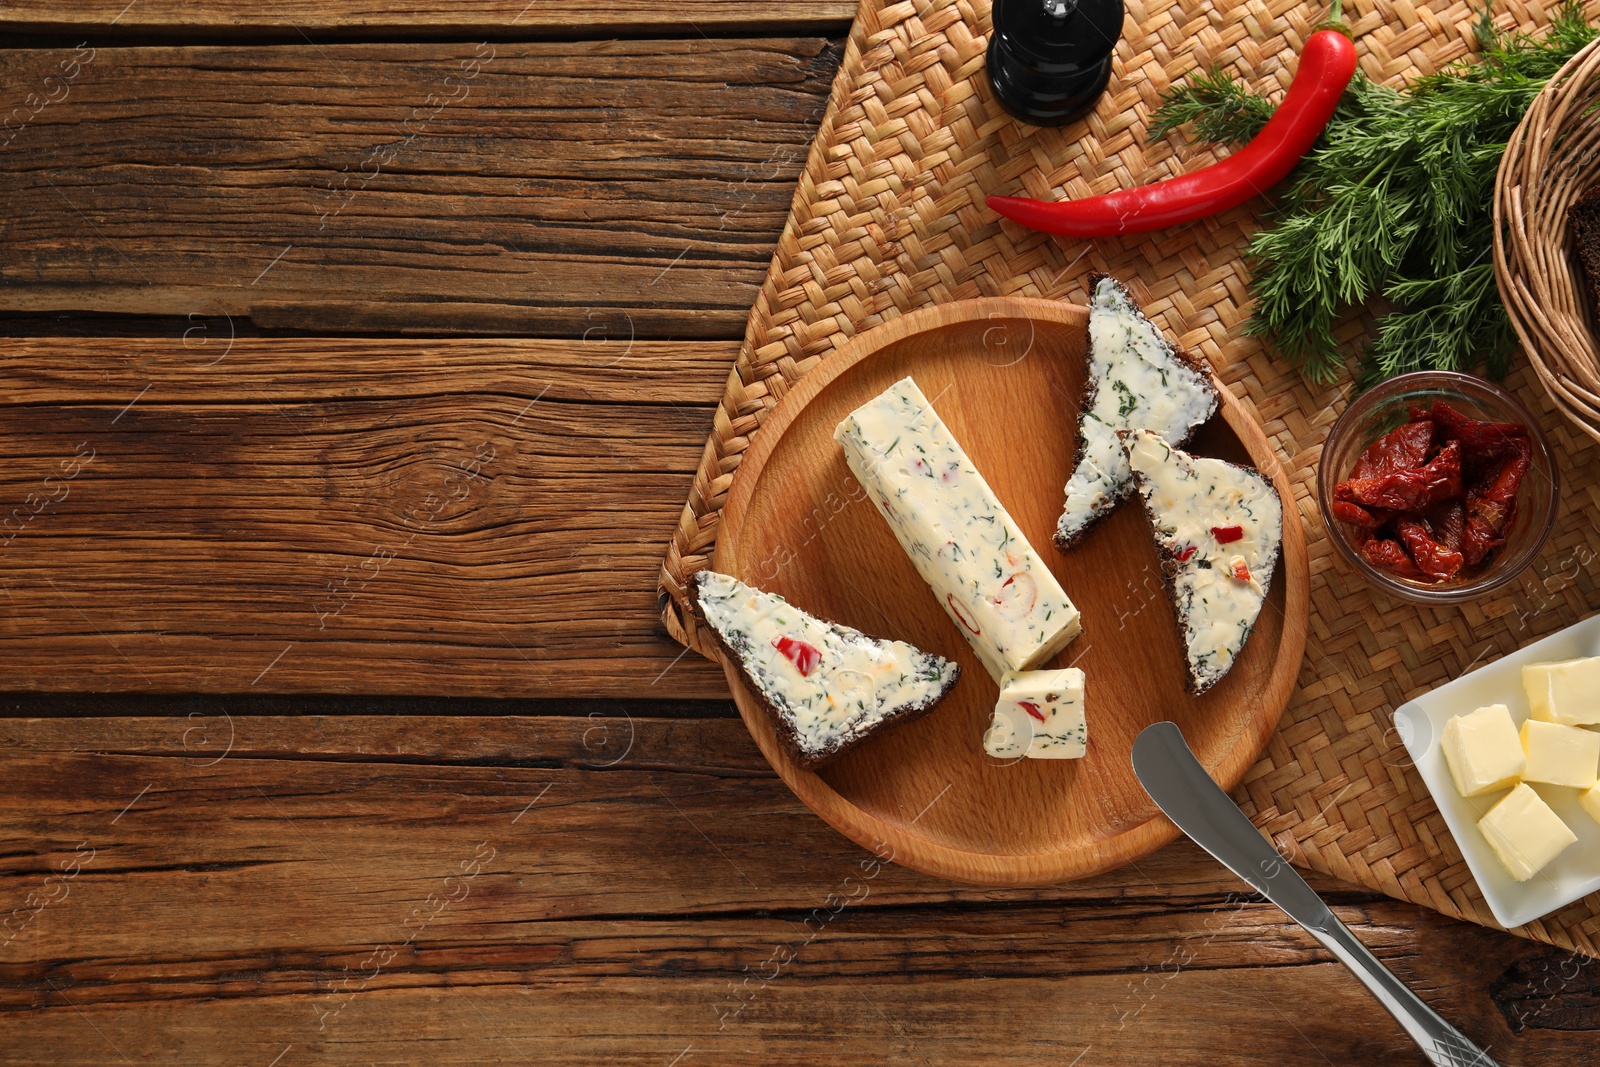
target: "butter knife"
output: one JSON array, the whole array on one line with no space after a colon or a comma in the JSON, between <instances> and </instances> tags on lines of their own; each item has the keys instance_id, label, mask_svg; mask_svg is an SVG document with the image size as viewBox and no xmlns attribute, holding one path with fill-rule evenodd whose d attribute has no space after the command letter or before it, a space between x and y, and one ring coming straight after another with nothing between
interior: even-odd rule
<instances>
[{"instance_id":1,"label":"butter knife","mask_svg":"<svg viewBox=\"0 0 1600 1067\"><path fill-rule=\"evenodd\" d=\"M1162 721L1144 729L1133 744L1132 763L1141 784L1164 813L1193 840L1298 923L1354 973L1417 1044L1434 1067L1497 1067L1496 1062L1427 1006L1370 953L1212 779L1190 749L1177 724Z\"/></svg>"}]
</instances>

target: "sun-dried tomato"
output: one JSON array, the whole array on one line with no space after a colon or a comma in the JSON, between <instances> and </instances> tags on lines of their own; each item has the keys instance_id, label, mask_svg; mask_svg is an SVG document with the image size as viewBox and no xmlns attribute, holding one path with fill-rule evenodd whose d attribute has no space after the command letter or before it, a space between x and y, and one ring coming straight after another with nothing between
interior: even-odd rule
<instances>
[{"instance_id":1,"label":"sun-dried tomato","mask_svg":"<svg viewBox=\"0 0 1600 1067\"><path fill-rule=\"evenodd\" d=\"M1452 441L1425 465L1360 479L1353 479L1339 483L1335 490L1336 499L1350 501L1368 508L1381 508L1409 512L1419 511L1461 493L1460 445Z\"/></svg>"},{"instance_id":2,"label":"sun-dried tomato","mask_svg":"<svg viewBox=\"0 0 1600 1067\"><path fill-rule=\"evenodd\" d=\"M1492 552L1505 544L1506 538L1495 532L1490 524L1469 516L1465 524L1461 551L1467 565L1476 567Z\"/></svg>"},{"instance_id":3,"label":"sun-dried tomato","mask_svg":"<svg viewBox=\"0 0 1600 1067\"><path fill-rule=\"evenodd\" d=\"M1442 400L1409 409L1410 421L1373 441L1361 454L1346 480L1336 485L1331 510L1335 519L1350 526L1360 555L1373 566L1418 581L1443 581L1482 564L1504 541L1516 517L1516 495L1531 461L1530 431L1520 424L1473 419Z\"/></svg>"},{"instance_id":4,"label":"sun-dried tomato","mask_svg":"<svg viewBox=\"0 0 1600 1067\"><path fill-rule=\"evenodd\" d=\"M1451 550L1459 551L1462 546L1465 520L1464 505L1460 499L1452 499L1436 505L1426 513L1426 521L1436 540L1442 545Z\"/></svg>"},{"instance_id":5,"label":"sun-dried tomato","mask_svg":"<svg viewBox=\"0 0 1600 1067\"><path fill-rule=\"evenodd\" d=\"M1461 442L1464 461L1475 463L1488 459L1499 459L1513 454L1528 444L1529 435L1526 427L1519 424L1475 420L1458 411L1443 401L1435 401L1429 414L1438 427L1444 439Z\"/></svg>"},{"instance_id":6,"label":"sun-dried tomato","mask_svg":"<svg viewBox=\"0 0 1600 1067\"><path fill-rule=\"evenodd\" d=\"M1505 543L1505 534L1514 521L1517 493L1531 463L1531 444L1524 439L1520 448L1502 463L1490 480L1468 491L1465 506L1465 525L1462 549L1468 563L1476 565L1492 551Z\"/></svg>"},{"instance_id":7,"label":"sun-dried tomato","mask_svg":"<svg viewBox=\"0 0 1600 1067\"><path fill-rule=\"evenodd\" d=\"M1363 479L1419 466L1427 460L1434 436L1434 426L1423 411L1423 420L1410 422L1376 439L1362 452L1349 476L1350 480ZM1414 415L1421 409L1413 409Z\"/></svg>"},{"instance_id":8,"label":"sun-dried tomato","mask_svg":"<svg viewBox=\"0 0 1600 1067\"><path fill-rule=\"evenodd\" d=\"M1396 540L1381 538L1371 538L1361 545L1360 554L1368 563L1377 568L1389 571L1399 576L1410 579L1423 579L1427 577Z\"/></svg>"},{"instance_id":9,"label":"sun-dried tomato","mask_svg":"<svg viewBox=\"0 0 1600 1067\"><path fill-rule=\"evenodd\" d=\"M1445 547L1434 538L1424 524L1413 519L1401 519L1396 524L1396 531L1417 567L1426 574L1436 579L1448 579L1454 577L1460 570L1464 562L1463 553Z\"/></svg>"},{"instance_id":10,"label":"sun-dried tomato","mask_svg":"<svg viewBox=\"0 0 1600 1067\"><path fill-rule=\"evenodd\" d=\"M1349 501L1335 501L1332 506L1335 517L1344 522L1363 530L1376 530L1391 519L1393 513L1383 509L1368 509Z\"/></svg>"}]
</instances>

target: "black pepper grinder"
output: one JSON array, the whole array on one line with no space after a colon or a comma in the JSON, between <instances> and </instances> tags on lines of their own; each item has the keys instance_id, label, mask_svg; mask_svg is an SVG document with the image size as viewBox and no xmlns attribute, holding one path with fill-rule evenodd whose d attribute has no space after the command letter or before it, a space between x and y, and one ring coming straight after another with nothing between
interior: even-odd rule
<instances>
[{"instance_id":1,"label":"black pepper grinder","mask_svg":"<svg viewBox=\"0 0 1600 1067\"><path fill-rule=\"evenodd\" d=\"M993 0L992 31L987 54L988 77L996 96L1009 113L1034 125L1063 125L1090 111L1106 87L1111 73L1112 53L1121 32L1124 15L1123 0Z\"/></svg>"}]
</instances>

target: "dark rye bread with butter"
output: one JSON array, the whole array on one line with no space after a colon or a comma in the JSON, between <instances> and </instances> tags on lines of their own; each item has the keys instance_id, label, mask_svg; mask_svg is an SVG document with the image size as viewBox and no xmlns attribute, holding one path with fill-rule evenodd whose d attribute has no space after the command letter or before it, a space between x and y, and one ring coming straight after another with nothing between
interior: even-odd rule
<instances>
[{"instance_id":1,"label":"dark rye bread with butter","mask_svg":"<svg viewBox=\"0 0 1600 1067\"><path fill-rule=\"evenodd\" d=\"M1283 506L1274 483L1255 469L1215 458L1190 456L1147 429L1118 434L1130 460L1134 484L1149 520L1186 665L1186 689L1199 696L1220 682L1238 659L1266 600L1281 551L1283 532Z\"/></svg>"},{"instance_id":2,"label":"dark rye bread with butter","mask_svg":"<svg viewBox=\"0 0 1600 1067\"><path fill-rule=\"evenodd\" d=\"M1126 498L1133 487L1114 434L1120 430L1150 427L1181 446L1219 408L1221 395L1206 363L1177 347L1138 307L1130 290L1114 278L1101 272L1088 275L1090 313L1087 381L1079 415L1075 467L1064 489L1065 502L1053 539L1063 551L1078 544Z\"/></svg>"},{"instance_id":3,"label":"dark rye bread with butter","mask_svg":"<svg viewBox=\"0 0 1600 1067\"><path fill-rule=\"evenodd\" d=\"M1600 184L1588 190L1577 202L1569 207L1567 216L1573 247L1581 264L1588 285L1592 315L1591 322L1600 321Z\"/></svg>"},{"instance_id":4,"label":"dark rye bread with butter","mask_svg":"<svg viewBox=\"0 0 1600 1067\"><path fill-rule=\"evenodd\" d=\"M780 596L757 589L727 575L708 570L696 573L687 584L688 601L695 615L708 627L727 662L734 666L765 711L781 746L799 767L815 771L892 727L925 715L953 688L961 672L958 664L901 642L872 637L849 627L820 619L792 606Z\"/></svg>"}]
</instances>

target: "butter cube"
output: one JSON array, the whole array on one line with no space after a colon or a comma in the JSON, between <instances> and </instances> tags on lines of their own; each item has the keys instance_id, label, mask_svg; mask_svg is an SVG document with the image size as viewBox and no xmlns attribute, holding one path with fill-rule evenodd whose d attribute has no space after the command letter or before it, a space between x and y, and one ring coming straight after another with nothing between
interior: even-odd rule
<instances>
[{"instance_id":1,"label":"butter cube","mask_svg":"<svg viewBox=\"0 0 1600 1067\"><path fill-rule=\"evenodd\" d=\"M1596 784L1600 760L1600 734L1576 727L1529 719L1522 727L1521 740L1526 762L1522 777L1526 781L1588 789Z\"/></svg>"},{"instance_id":2,"label":"butter cube","mask_svg":"<svg viewBox=\"0 0 1600 1067\"><path fill-rule=\"evenodd\" d=\"M1086 722L1084 712L1084 672L1076 667L1056 670L1026 671L1006 671L1002 677L1000 694L990 726L984 737L985 752L997 758L1076 759L1086 755Z\"/></svg>"},{"instance_id":3,"label":"butter cube","mask_svg":"<svg viewBox=\"0 0 1600 1067\"><path fill-rule=\"evenodd\" d=\"M1600 725L1600 656L1556 662L1525 665L1522 669L1523 683L1534 719L1566 725Z\"/></svg>"},{"instance_id":4,"label":"butter cube","mask_svg":"<svg viewBox=\"0 0 1600 1067\"><path fill-rule=\"evenodd\" d=\"M1486 813L1477 825L1501 864L1516 881L1526 881L1577 840L1576 835L1530 786L1523 782Z\"/></svg>"},{"instance_id":5,"label":"butter cube","mask_svg":"<svg viewBox=\"0 0 1600 1067\"><path fill-rule=\"evenodd\" d=\"M1580 794L1579 800L1581 805L1588 814L1598 822L1600 822L1600 784Z\"/></svg>"},{"instance_id":6,"label":"butter cube","mask_svg":"<svg viewBox=\"0 0 1600 1067\"><path fill-rule=\"evenodd\" d=\"M1525 762L1523 746L1507 706L1498 704L1481 708L1469 714L1452 718L1445 726L1441 742L1442 751L1458 792L1465 798L1512 786L1522 774Z\"/></svg>"}]
</instances>

